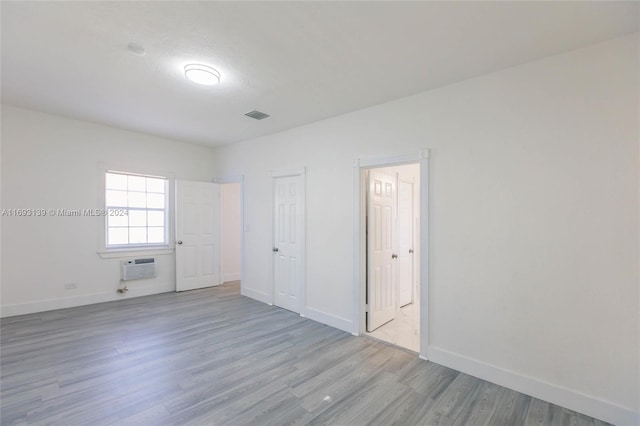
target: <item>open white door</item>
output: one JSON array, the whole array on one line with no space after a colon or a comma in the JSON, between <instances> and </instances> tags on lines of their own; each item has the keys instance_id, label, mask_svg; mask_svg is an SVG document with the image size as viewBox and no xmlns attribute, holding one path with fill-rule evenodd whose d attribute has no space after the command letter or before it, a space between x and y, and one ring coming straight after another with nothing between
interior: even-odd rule
<instances>
[{"instance_id":1,"label":"open white door","mask_svg":"<svg viewBox=\"0 0 640 426\"><path fill-rule=\"evenodd\" d=\"M176 220L176 291L182 291L218 285L221 283L219 262L220 256L220 189L218 184L204 182L184 181L176 181L176 204L175 208Z\"/></svg>"},{"instance_id":2,"label":"open white door","mask_svg":"<svg viewBox=\"0 0 640 426\"><path fill-rule=\"evenodd\" d=\"M397 238L398 242L397 246L398 254L398 279L397 283L398 287L399 306L404 306L414 301L414 209L413 201L414 187L414 179L400 175L398 181L398 187Z\"/></svg>"},{"instance_id":3,"label":"open white door","mask_svg":"<svg viewBox=\"0 0 640 426\"><path fill-rule=\"evenodd\" d=\"M397 256L394 252L394 231L396 224L396 178L374 170L370 170L369 175L367 209L368 213L367 228L367 249L369 258L367 277L367 297L369 309L367 316L367 331L372 331L387 322L394 319L396 314L396 262Z\"/></svg>"},{"instance_id":4,"label":"open white door","mask_svg":"<svg viewBox=\"0 0 640 426\"><path fill-rule=\"evenodd\" d=\"M293 312L300 313L301 302L303 261L302 257L304 240L304 179L303 175L274 177L274 221L273 250L274 296L274 304Z\"/></svg>"}]
</instances>

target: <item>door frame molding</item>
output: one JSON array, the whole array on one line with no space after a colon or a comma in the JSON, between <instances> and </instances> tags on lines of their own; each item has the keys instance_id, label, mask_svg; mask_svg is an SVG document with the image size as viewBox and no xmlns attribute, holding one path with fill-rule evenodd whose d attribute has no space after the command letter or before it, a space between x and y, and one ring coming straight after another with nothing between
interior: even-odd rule
<instances>
[{"instance_id":1,"label":"door frame molding","mask_svg":"<svg viewBox=\"0 0 640 426\"><path fill-rule=\"evenodd\" d=\"M366 180L364 174L367 169L408 164L420 164L420 190L419 197L420 219L419 253L420 287L420 347L419 358L428 359L429 337L429 262L429 226L429 171L430 149L424 149L415 153L372 158L359 158L354 160L353 187L354 194L353 201L353 224L354 266L353 329L352 333L357 336L364 334L366 325L365 316L366 255L366 233L364 217L366 208L365 191Z\"/></svg>"},{"instance_id":2,"label":"door frame molding","mask_svg":"<svg viewBox=\"0 0 640 426\"><path fill-rule=\"evenodd\" d=\"M269 284L271 305L275 305L274 259L272 254L272 250L274 246L275 214L275 193L276 187L275 182L277 178L288 177L301 176L303 193L301 204L302 217L301 234L301 277L298 290L299 300L298 312L300 316L306 317L306 215L306 200L307 186L306 166L302 167L270 170L269 174L271 178L271 213L270 230L269 247L268 247L270 259L269 264Z\"/></svg>"},{"instance_id":3,"label":"door frame molding","mask_svg":"<svg viewBox=\"0 0 640 426\"><path fill-rule=\"evenodd\" d=\"M245 233L245 190L244 175L236 175L232 176L217 177L212 179L213 183L221 184L240 183L240 207L241 239L240 243L241 251L240 255L241 279L241 293L243 289L245 281ZM222 281L222 252L221 250L219 263L220 271L220 276ZM220 232L220 239L219 244L222 248L222 232ZM222 203L220 203L221 207L222 210Z\"/></svg>"}]
</instances>

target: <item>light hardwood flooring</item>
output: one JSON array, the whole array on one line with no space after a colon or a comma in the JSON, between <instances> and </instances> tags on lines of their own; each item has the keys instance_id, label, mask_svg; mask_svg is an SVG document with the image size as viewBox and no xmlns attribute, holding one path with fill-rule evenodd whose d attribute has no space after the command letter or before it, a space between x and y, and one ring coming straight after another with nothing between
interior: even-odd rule
<instances>
[{"instance_id":1,"label":"light hardwood flooring","mask_svg":"<svg viewBox=\"0 0 640 426\"><path fill-rule=\"evenodd\" d=\"M238 283L200 290L165 294L3 319L1 323L1 424L116 425L283 425L287 424L378 425L603 425L600 421L417 358L414 354L365 338L360 338L239 295Z\"/></svg>"}]
</instances>

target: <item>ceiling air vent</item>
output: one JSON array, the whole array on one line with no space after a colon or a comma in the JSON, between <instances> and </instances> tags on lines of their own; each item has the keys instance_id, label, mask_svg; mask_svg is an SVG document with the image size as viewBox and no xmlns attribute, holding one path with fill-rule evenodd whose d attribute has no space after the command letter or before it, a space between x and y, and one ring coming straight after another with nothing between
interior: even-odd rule
<instances>
[{"instance_id":1,"label":"ceiling air vent","mask_svg":"<svg viewBox=\"0 0 640 426\"><path fill-rule=\"evenodd\" d=\"M269 115L259 111L255 110L254 110L244 114L247 116L257 120L261 120L266 118L270 116Z\"/></svg>"}]
</instances>

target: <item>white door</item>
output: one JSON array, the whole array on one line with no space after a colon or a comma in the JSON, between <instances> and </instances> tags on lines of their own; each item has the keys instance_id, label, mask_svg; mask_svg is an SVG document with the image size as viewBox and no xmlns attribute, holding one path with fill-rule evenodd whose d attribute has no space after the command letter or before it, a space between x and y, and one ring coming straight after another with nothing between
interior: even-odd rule
<instances>
[{"instance_id":1,"label":"white door","mask_svg":"<svg viewBox=\"0 0 640 426\"><path fill-rule=\"evenodd\" d=\"M302 263L304 212L304 179L302 174L297 176L274 177L274 233L273 240L274 304L291 311L299 313L301 304L300 296L302 287L302 275L303 267Z\"/></svg>"},{"instance_id":2,"label":"white door","mask_svg":"<svg viewBox=\"0 0 640 426\"><path fill-rule=\"evenodd\" d=\"M413 290L414 286L414 229L414 212L413 199L414 187L413 178L404 177L400 175L398 181L397 241L398 267L398 290L399 306L404 306L413 302L414 298Z\"/></svg>"},{"instance_id":3,"label":"white door","mask_svg":"<svg viewBox=\"0 0 640 426\"><path fill-rule=\"evenodd\" d=\"M396 314L396 260L397 256L394 252L394 231L396 224L396 178L372 169L369 173L367 209L368 214L367 225L367 252L368 260L367 283L367 301L369 308L367 316L367 331L372 331L387 322L394 319Z\"/></svg>"},{"instance_id":4,"label":"white door","mask_svg":"<svg viewBox=\"0 0 640 426\"><path fill-rule=\"evenodd\" d=\"M175 208L176 220L176 291L182 291L218 285L221 283L219 262L220 256L220 189L218 184L204 182L184 181L176 181L176 204Z\"/></svg>"}]
</instances>

